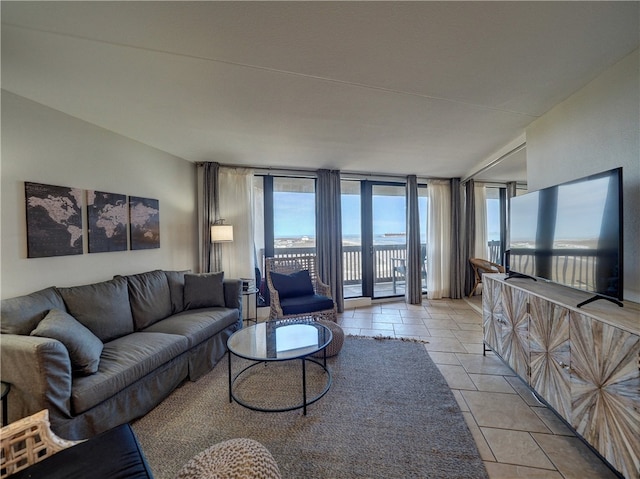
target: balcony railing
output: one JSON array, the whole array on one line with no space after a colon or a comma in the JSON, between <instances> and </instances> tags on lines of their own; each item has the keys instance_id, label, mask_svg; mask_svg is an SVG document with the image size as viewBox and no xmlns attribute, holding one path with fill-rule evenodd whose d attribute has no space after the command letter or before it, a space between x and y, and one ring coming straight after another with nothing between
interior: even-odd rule
<instances>
[{"instance_id":1,"label":"balcony railing","mask_svg":"<svg viewBox=\"0 0 640 479\"><path fill-rule=\"evenodd\" d=\"M594 251L576 250L553 250L552 255L552 280L584 289L594 290L595 284L597 259ZM404 281L404 275L393 267L406 259L406 245L398 245L378 245L373 247L374 259L375 283L392 283L396 281ZM343 246L343 270L345 286L361 284L362 280L362 250L360 245L353 246ZM536 270L536 260L534 255L519 250L516 255L512 250L510 261L512 270L526 274L534 275ZM304 255L315 254L315 247L288 247L275 249L275 256L293 258ZM501 264L501 241L490 241L488 244L490 260ZM260 257L264 265L264 250L260 250ZM426 244L422 243L423 255L426 250Z\"/></svg>"},{"instance_id":2,"label":"balcony railing","mask_svg":"<svg viewBox=\"0 0 640 479\"><path fill-rule=\"evenodd\" d=\"M596 267L598 258L597 251L576 249L558 250L551 250L551 280L572 286L577 288L591 291L596 290ZM536 269L536 258L533 253L529 254L522 251L512 251L510 257L510 268L514 271L525 274L531 275L535 275Z\"/></svg>"},{"instance_id":3,"label":"balcony railing","mask_svg":"<svg viewBox=\"0 0 640 479\"><path fill-rule=\"evenodd\" d=\"M393 270L394 260L406 260L406 246L401 245L388 245L374 246L374 269L376 272L375 282L390 282L393 280L394 268ZM344 283L345 285L362 283L362 250L361 246L356 245L354 246L343 246L343 265ZM275 248L274 252L274 256L278 258L293 258L304 255L315 254L315 247L288 247L286 248ZM264 250L260 251L262 260L264 260Z\"/></svg>"}]
</instances>

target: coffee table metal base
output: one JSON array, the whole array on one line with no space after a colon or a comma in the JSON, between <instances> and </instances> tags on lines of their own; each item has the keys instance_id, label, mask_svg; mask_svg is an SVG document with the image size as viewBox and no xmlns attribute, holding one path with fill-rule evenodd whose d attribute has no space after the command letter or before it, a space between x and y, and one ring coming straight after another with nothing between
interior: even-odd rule
<instances>
[{"instance_id":1,"label":"coffee table metal base","mask_svg":"<svg viewBox=\"0 0 640 479\"><path fill-rule=\"evenodd\" d=\"M242 406L251 410L263 412L284 412L299 409L303 409L303 413L306 417L307 411L307 407L322 398L330 389L332 382L332 376L330 371L326 365L326 355L322 363L309 357L292 359L289 361L300 361L301 365L302 395L302 402L296 405L280 408L265 408L252 405L238 398L234 393L233 387L236 381L244 374L248 373L255 367L265 364L265 361L256 361L241 370L234 376L232 372L231 359L234 354L228 351L229 403L235 401ZM306 370L307 366L307 362L313 363L321 367L326 374L327 378L326 384L323 390L313 398L307 398L307 375Z\"/></svg>"}]
</instances>

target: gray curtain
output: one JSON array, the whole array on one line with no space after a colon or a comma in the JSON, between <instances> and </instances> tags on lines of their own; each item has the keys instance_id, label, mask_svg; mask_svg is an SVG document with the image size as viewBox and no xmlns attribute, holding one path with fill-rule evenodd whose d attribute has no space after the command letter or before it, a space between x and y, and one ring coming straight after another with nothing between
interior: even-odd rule
<instances>
[{"instance_id":1,"label":"gray curtain","mask_svg":"<svg viewBox=\"0 0 640 479\"><path fill-rule=\"evenodd\" d=\"M464 231L463 261L465 274L465 295L469 294L473 288L474 282L474 275L473 270L469 262L469 258L474 257L475 247L475 233L476 229L475 212L475 189L474 180L470 179L465 185Z\"/></svg>"},{"instance_id":2,"label":"gray curtain","mask_svg":"<svg viewBox=\"0 0 640 479\"><path fill-rule=\"evenodd\" d=\"M211 226L219 217L219 193L218 186L219 164L212 162L205 162L197 165L199 169L198 174L199 179L200 215L200 237L199 241L200 245L200 272L213 272L222 270L222 264L221 249L219 244L211 243Z\"/></svg>"},{"instance_id":3,"label":"gray curtain","mask_svg":"<svg viewBox=\"0 0 640 479\"><path fill-rule=\"evenodd\" d=\"M461 237L462 219L461 208L462 204L461 197L460 178L452 178L451 181L451 222L451 266L450 295L452 299L460 299L463 295L465 277L464 273L465 267L463 263L461 251L462 249Z\"/></svg>"},{"instance_id":4,"label":"gray curtain","mask_svg":"<svg viewBox=\"0 0 640 479\"><path fill-rule=\"evenodd\" d=\"M422 281L421 276L422 268L421 264L422 260L420 252L421 247L420 242L420 228L419 219L417 178L414 174L407 177L406 192L407 250L405 274L406 278L405 299L410 304L422 304Z\"/></svg>"},{"instance_id":5,"label":"gray curtain","mask_svg":"<svg viewBox=\"0 0 640 479\"><path fill-rule=\"evenodd\" d=\"M330 285L333 297L339 313L344 311L342 234L341 223L341 193L340 172L336 170L323 170L317 170L316 213L316 245L318 260L318 270L321 280Z\"/></svg>"}]
</instances>

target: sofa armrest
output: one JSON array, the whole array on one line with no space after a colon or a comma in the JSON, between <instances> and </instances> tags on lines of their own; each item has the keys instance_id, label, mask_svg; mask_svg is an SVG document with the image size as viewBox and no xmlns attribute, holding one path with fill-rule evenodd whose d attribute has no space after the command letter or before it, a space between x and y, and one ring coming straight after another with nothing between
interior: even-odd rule
<instances>
[{"instance_id":1,"label":"sofa armrest","mask_svg":"<svg viewBox=\"0 0 640 479\"><path fill-rule=\"evenodd\" d=\"M71 364L68 352L62 343L53 339L30 336L7 334L0 335L1 375L3 381L11 384L8 400L8 410L9 421L13 421L33 414L43 409L48 409L52 419L63 417L70 418L70 403L72 380Z\"/></svg>"},{"instance_id":2,"label":"sofa armrest","mask_svg":"<svg viewBox=\"0 0 640 479\"><path fill-rule=\"evenodd\" d=\"M241 280L237 279L225 279L223 282L225 305L227 308L231 308L238 309L242 312L242 284Z\"/></svg>"}]
</instances>

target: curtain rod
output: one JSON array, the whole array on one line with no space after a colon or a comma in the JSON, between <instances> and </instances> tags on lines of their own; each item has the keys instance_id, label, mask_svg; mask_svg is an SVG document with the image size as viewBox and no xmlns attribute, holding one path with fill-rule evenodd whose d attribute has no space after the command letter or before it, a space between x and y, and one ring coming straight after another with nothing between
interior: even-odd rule
<instances>
[{"instance_id":1,"label":"curtain rod","mask_svg":"<svg viewBox=\"0 0 640 479\"><path fill-rule=\"evenodd\" d=\"M463 185L481 173L495 166L501 162L508 157L520 151L527 146L525 141L514 148L496 159L492 161L472 174L468 176L461 181L461 185Z\"/></svg>"},{"instance_id":2,"label":"curtain rod","mask_svg":"<svg viewBox=\"0 0 640 479\"><path fill-rule=\"evenodd\" d=\"M335 170L332 168L320 168L314 169L294 168L278 167L280 168L264 167L260 167L242 164L226 164L220 163L219 167L236 168L243 168L252 169L257 175L297 175L301 177L315 178L319 169L328 169ZM375 181L405 181L408 175L358 172L356 171L341 171L340 172L342 179L357 179ZM449 181L451 178L416 175L419 184L431 180ZM202 165L207 162L195 162L196 166ZM502 157L507 157L511 152ZM465 180L468 181L470 177Z\"/></svg>"},{"instance_id":3,"label":"curtain rod","mask_svg":"<svg viewBox=\"0 0 640 479\"><path fill-rule=\"evenodd\" d=\"M256 174L267 175L288 175L295 174L304 177L316 177L318 169L334 169L332 168L319 168L315 169L293 168L287 168L255 167L247 165L220 164L221 167L236 168L244 168L253 169ZM378 173L380 174L351 171L340 171L341 178L346 179L360 179L384 181L405 181L408 175L399 175ZM417 175L418 182L423 182L429 180L449 180L450 178L420 176Z\"/></svg>"}]
</instances>

